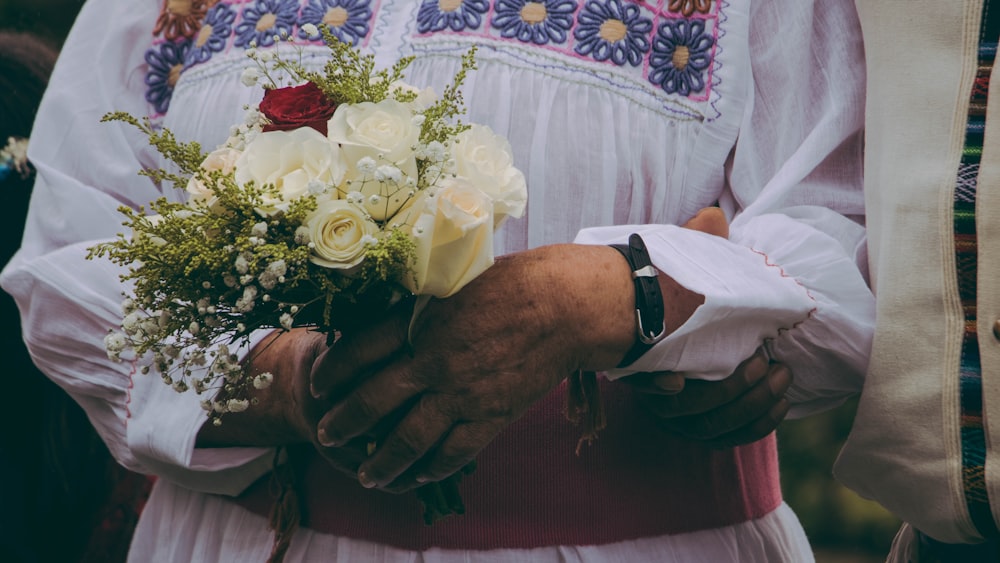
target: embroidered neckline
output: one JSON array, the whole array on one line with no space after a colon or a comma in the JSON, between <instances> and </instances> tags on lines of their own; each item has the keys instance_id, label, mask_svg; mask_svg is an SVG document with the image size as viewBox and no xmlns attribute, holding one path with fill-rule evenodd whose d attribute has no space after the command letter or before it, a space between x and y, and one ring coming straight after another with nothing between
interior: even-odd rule
<instances>
[{"instance_id":1,"label":"embroidered neckline","mask_svg":"<svg viewBox=\"0 0 1000 563\"><path fill-rule=\"evenodd\" d=\"M495 45L515 64L551 73L562 67L585 83L626 90L667 101L656 104L672 118L710 120L719 117L706 112L706 103L716 108L720 46L723 0L421 0L413 9L414 24L409 39L413 49L428 52L449 44L460 49L471 43ZM383 0L165 0L155 26L153 44L147 51L146 98L156 116L166 113L175 86L182 73L232 49L270 48L277 38L293 36L304 44L319 43L319 38L307 35L303 25L327 26L338 38L363 48L371 43Z\"/></svg>"}]
</instances>

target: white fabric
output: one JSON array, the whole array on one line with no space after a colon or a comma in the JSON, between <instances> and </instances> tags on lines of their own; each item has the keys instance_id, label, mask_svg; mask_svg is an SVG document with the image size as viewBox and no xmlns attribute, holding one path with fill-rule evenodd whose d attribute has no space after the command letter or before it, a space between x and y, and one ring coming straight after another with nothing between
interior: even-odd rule
<instances>
[{"instance_id":1,"label":"white fabric","mask_svg":"<svg viewBox=\"0 0 1000 563\"><path fill-rule=\"evenodd\" d=\"M676 118L661 93L617 86L600 73L577 73L501 43L480 51L479 66L464 89L471 119L508 136L530 188L527 218L506 224L496 243L500 252L573 240L581 228L641 224L657 266L706 298L706 302L680 331L637 362L631 369L672 369L723 377L765 340L772 355L788 363L797 376L791 396L797 414L835 405L860 387L870 343L874 303L865 285L860 160L864 65L853 2L771 1L752 5L725 3L710 97L694 105L701 118ZM195 450L192 445L202 419L192 395L177 395L155 381L132 380L129 366L108 361L100 339L119 321L120 286L115 268L102 261L83 261L84 249L120 230L117 204L142 205L161 193L135 170L160 163L141 135L126 126L97 123L111 109L146 115L144 55L162 2L158 0L90 0L67 42L39 114L28 155L39 171L23 247L2 275L2 285L22 307L26 343L42 369L81 403L115 455L128 468L162 476L143 515L132 559L146 561L218 561L235 550L268 542L262 527L244 526L240 509L174 485L231 494L257 479L270 461L270 449ZM544 550L550 560L640 560L653 549L658 560L719 560L693 554L736 547L741 561L808 561L811 557L795 517L784 507L760 520L723 529L606 546ZM182 74L163 122L181 138L216 146L261 92L238 83L246 60L236 48ZM412 50L427 56L414 64L408 81L439 86L458 68L454 54L467 46L459 36L449 52L431 38L413 38L414 0L384 0L379 3L378 32L365 46L386 61ZM733 221L733 240L713 238L672 227L717 201ZM361 543L300 532L288 561L305 560L313 543L338 551L364 549ZM601 243L624 240L629 228L583 230L580 242ZM420 560L393 551L384 560Z\"/></svg>"},{"instance_id":2,"label":"white fabric","mask_svg":"<svg viewBox=\"0 0 1000 563\"><path fill-rule=\"evenodd\" d=\"M472 552L436 549L415 553L358 540L351 540L299 530L293 540L284 560L289 563L323 561L364 562L388 561L403 563L512 563L517 562L604 563L660 562L751 563L772 562L809 563L813 560L807 540L794 514L786 504L767 515L752 521L722 529L700 531L669 538L648 538L598 546L562 546L531 549ZM139 523L131 551L131 561L165 563L211 562L216 563L242 563L263 561L261 555L271 552L271 537L266 518L238 508L219 498L195 493L169 483L162 483L154 488L148 504L163 508L150 513L148 506ZM176 541L172 538L183 538L191 541Z\"/></svg>"}]
</instances>

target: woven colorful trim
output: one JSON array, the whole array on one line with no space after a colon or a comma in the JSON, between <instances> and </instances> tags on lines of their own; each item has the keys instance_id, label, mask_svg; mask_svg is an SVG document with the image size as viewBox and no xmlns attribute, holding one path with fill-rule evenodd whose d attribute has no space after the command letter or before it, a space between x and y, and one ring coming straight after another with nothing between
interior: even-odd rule
<instances>
[{"instance_id":1,"label":"woven colorful trim","mask_svg":"<svg viewBox=\"0 0 1000 563\"><path fill-rule=\"evenodd\" d=\"M986 104L989 88L989 80L997 49L996 39L1000 33L1000 14L990 11L990 0L985 0L983 7L979 52L979 66L971 94L965 144L956 182L954 210L955 247L959 290L965 315L965 329L960 369L961 431L964 491L971 519L981 534L988 538L997 537L998 531L991 512L985 481L986 446L982 414L982 375L976 325L977 255L975 207L977 182L986 121Z\"/></svg>"}]
</instances>

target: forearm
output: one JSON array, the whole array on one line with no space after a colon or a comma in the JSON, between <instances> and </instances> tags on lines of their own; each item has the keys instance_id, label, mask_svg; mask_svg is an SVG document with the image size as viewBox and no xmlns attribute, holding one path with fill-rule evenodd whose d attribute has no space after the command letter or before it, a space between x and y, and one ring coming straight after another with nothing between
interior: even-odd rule
<instances>
[{"instance_id":1,"label":"forearm","mask_svg":"<svg viewBox=\"0 0 1000 563\"><path fill-rule=\"evenodd\" d=\"M582 352L579 367L585 370L600 371L615 368L637 339L636 297L629 264L618 251L606 246L592 245L554 245L529 252L542 256L547 266L542 273L557 278L544 282L561 285L557 300L567 334L574 335L576 345ZM669 276L659 273L658 278L665 305L665 328L668 334L681 327L704 300L702 296L682 286Z\"/></svg>"}]
</instances>

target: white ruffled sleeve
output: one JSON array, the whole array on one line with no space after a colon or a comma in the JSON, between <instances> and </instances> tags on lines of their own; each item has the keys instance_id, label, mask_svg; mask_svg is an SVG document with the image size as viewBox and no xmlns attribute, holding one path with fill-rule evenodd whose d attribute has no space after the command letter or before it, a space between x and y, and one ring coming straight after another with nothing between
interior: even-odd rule
<instances>
[{"instance_id":1,"label":"white ruffled sleeve","mask_svg":"<svg viewBox=\"0 0 1000 563\"><path fill-rule=\"evenodd\" d=\"M732 222L729 240L673 226L655 225L596 228L581 230L575 242L589 244L624 243L633 231L642 234L656 267L706 299L686 323L627 368L609 373L612 378L640 371L675 371L706 379L724 378L764 343L771 357L788 365L795 376L787 397L792 404L791 416L801 416L834 406L861 389L871 347L875 318L874 298L866 282L867 270L863 221L862 144L864 69L860 34L856 28L830 29L828 22L850 22L857 19L851 2L814 3L803 20L790 24L781 6L755 2L751 12L752 32L746 52L752 78L738 138L726 167L726 182L718 202Z\"/></svg>"},{"instance_id":2,"label":"white ruffled sleeve","mask_svg":"<svg viewBox=\"0 0 1000 563\"><path fill-rule=\"evenodd\" d=\"M117 460L131 470L159 475L191 489L235 495L270 468L272 450L260 448L195 449L194 444L199 429L207 418L195 393L176 393L156 377L134 374L131 364L109 361L102 340L109 330L120 326L122 291L118 268L105 259L85 260L88 248L121 232L123 216L116 210L119 205L142 205L162 195L156 186L136 172L143 166L156 165L157 159L142 134L123 124L100 124L101 116L110 111L126 111L138 116L146 115L144 57L161 4L160 0L128 2L93 0L85 5L63 49L34 125L28 156L38 172L22 247L5 269L0 282L20 307L25 342L39 368L69 393L81 405Z\"/></svg>"},{"instance_id":3,"label":"white ruffled sleeve","mask_svg":"<svg viewBox=\"0 0 1000 563\"><path fill-rule=\"evenodd\" d=\"M873 327L874 299L853 258L836 239L786 215L770 214L752 219L733 231L729 240L674 226L623 226L582 230L576 242L584 244L624 244L631 233L639 233L647 244L654 265L687 288L704 296L705 300L688 321L628 367L608 372L611 379L642 371L677 371L694 378L719 380L731 374L741 361L751 356L763 342L771 356L789 365L794 373L794 383L786 396L793 405L793 417L830 407L860 389L867 364Z\"/></svg>"}]
</instances>

